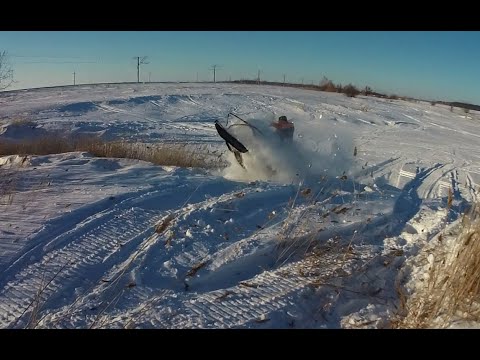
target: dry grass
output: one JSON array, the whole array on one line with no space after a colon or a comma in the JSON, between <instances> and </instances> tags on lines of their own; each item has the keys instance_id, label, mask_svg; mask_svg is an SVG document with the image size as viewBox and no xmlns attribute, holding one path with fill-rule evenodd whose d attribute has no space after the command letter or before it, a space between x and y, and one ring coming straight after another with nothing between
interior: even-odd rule
<instances>
[{"instance_id":1,"label":"dry grass","mask_svg":"<svg viewBox=\"0 0 480 360\"><path fill-rule=\"evenodd\" d=\"M428 256L430 267L424 288L415 293L407 300L405 305L406 315L394 325L399 328L446 328L457 322L480 322L480 205L476 204L462 220L462 226L453 246L441 247Z\"/></svg>"},{"instance_id":2,"label":"dry grass","mask_svg":"<svg viewBox=\"0 0 480 360\"><path fill-rule=\"evenodd\" d=\"M123 141L117 142L98 142L89 144L85 147L82 143L75 151L87 151L95 156L102 157L125 158L142 160L151 162L157 165L186 167L207 168L214 168L219 166L218 157L210 152L206 146L190 146L187 144L161 144L151 145L139 143L131 143Z\"/></svg>"},{"instance_id":3,"label":"dry grass","mask_svg":"<svg viewBox=\"0 0 480 360\"><path fill-rule=\"evenodd\" d=\"M11 161L7 161L7 163L3 165L0 165L0 205L11 205L15 194L19 185L20 179L20 174L16 168L21 167L28 166L29 162L27 156L24 156L19 163L14 161L18 159L14 159Z\"/></svg>"},{"instance_id":4,"label":"dry grass","mask_svg":"<svg viewBox=\"0 0 480 360\"><path fill-rule=\"evenodd\" d=\"M56 154L77 151L84 151L98 157L121 158L136 159L150 162L157 165L212 169L224 166L222 160L219 155L213 152L206 146L182 144L156 144L132 143L124 141L113 141L107 142L95 137L84 137L72 138L49 135L43 137L21 141L0 141L0 156L15 155L23 156L25 161L31 155L43 155ZM18 186L20 174L16 169L3 168L0 164L0 205L11 205ZM26 166L23 162L18 166Z\"/></svg>"},{"instance_id":5,"label":"dry grass","mask_svg":"<svg viewBox=\"0 0 480 360\"><path fill-rule=\"evenodd\" d=\"M213 153L206 146L193 146L186 144L153 144L134 143L123 141L104 141L95 137L62 137L54 135L49 135L38 138L19 141L2 141L0 144L0 156L16 154L23 155L42 155L55 154L76 151L85 151L90 153L95 156L104 157L137 159L151 162L157 165L186 167L209 168L215 168L221 166L221 162L218 155Z\"/></svg>"},{"instance_id":6,"label":"dry grass","mask_svg":"<svg viewBox=\"0 0 480 360\"><path fill-rule=\"evenodd\" d=\"M21 141L2 141L0 144L0 156L11 155L44 155L60 153L64 152L75 151L74 144L61 137L51 136L43 137Z\"/></svg>"},{"instance_id":7,"label":"dry grass","mask_svg":"<svg viewBox=\"0 0 480 360\"><path fill-rule=\"evenodd\" d=\"M12 205L14 195L16 191L18 180L18 175L16 171L4 170L0 169L0 205Z\"/></svg>"}]
</instances>

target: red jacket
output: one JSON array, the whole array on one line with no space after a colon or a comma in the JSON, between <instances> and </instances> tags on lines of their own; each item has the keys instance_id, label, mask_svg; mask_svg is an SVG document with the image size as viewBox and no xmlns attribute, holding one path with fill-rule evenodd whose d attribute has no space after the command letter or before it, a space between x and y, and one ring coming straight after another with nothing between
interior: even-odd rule
<instances>
[{"instance_id":1,"label":"red jacket","mask_svg":"<svg viewBox=\"0 0 480 360\"><path fill-rule=\"evenodd\" d=\"M280 130L289 129L294 128L294 124L290 122L278 121L280 122L273 122L271 125L277 129Z\"/></svg>"}]
</instances>

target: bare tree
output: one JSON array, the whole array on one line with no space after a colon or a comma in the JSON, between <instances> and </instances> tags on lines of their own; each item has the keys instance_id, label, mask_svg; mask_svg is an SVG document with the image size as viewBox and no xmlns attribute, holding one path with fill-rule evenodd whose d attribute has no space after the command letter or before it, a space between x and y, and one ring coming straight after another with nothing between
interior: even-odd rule
<instances>
[{"instance_id":1,"label":"bare tree","mask_svg":"<svg viewBox=\"0 0 480 360\"><path fill-rule=\"evenodd\" d=\"M9 87L13 82L13 70L8 60L8 56L6 51L0 51L0 90L3 90Z\"/></svg>"},{"instance_id":2,"label":"bare tree","mask_svg":"<svg viewBox=\"0 0 480 360\"><path fill-rule=\"evenodd\" d=\"M327 85L330 81L331 82L326 76L323 76L322 80L319 82L319 86L322 87L323 85L323 87Z\"/></svg>"}]
</instances>

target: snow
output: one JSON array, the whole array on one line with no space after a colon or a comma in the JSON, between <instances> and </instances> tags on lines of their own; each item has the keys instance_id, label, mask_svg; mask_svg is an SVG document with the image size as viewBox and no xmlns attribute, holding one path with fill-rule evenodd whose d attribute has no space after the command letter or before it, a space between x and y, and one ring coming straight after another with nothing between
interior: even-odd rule
<instances>
[{"instance_id":1,"label":"snow","mask_svg":"<svg viewBox=\"0 0 480 360\"><path fill-rule=\"evenodd\" d=\"M0 141L17 141L49 134L87 134L108 140L121 139L142 143L186 143L190 146L206 146L220 153L229 164L225 169L213 170L159 166L139 160L94 157L84 151L43 156L0 156L0 327L7 328L34 326L40 328L347 328L387 327L400 306L395 283L408 272L407 288L412 292L424 282L426 265L418 257L433 258L423 252L438 234L457 222L468 205L477 200L480 181L479 113L472 111L467 118L461 109L427 103L365 97L349 98L341 94L312 91L285 87L202 83L196 84L108 84L23 90L0 93ZM296 126L293 146L279 146L274 137L261 144L250 144L255 150L244 156L248 173L238 165L215 130L214 120L224 121L230 111L263 125L276 116L286 115ZM269 162L276 173L264 172L264 163ZM453 193L452 205L447 207L449 188Z\"/></svg>"}]
</instances>

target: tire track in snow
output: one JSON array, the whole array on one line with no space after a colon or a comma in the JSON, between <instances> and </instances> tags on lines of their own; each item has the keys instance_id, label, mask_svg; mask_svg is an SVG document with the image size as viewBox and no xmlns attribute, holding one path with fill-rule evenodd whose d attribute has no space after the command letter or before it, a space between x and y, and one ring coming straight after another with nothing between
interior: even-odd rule
<instances>
[{"instance_id":1,"label":"tire track in snow","mask_svg":"<svg viewBox=\"0 0 480 360\"><path fill-rule=\"evenodd\" d=\"M466 172L466 188L468 191L471 197L475 202L478 201L478 193L476 189L475 190L475 185L476 185L471 176L469 172Z\"/></svg>"},{"instance_id":2,"label":"tire track in snow","mask_svg":"<svg viewBox=\"0 0 480 360\"><path fill-rule=\"evenodd\" d=\"M190 299L184 302L185 310L189 315L189 321L193 323L195 327L232 328L241 326L250 322L266 320L269 313L276 311L288 305L290 296L312 283L312 279L300 276L296 270L298 263L285 266L273 272L267 271L253 278L225 291L216 291L203 294L194 299ZM333 273L336 263L322 269L321 277L326 278ZM187 324L178 324L172 323L172 327L181 327Z\"/></svg>"},{"instance_id":3,"label":"tire track in snow","mask_svg":"<svg viewBox=\"0 0 480 360\"><path fill-rule=\"evenodd\" d=\"M174 129L185 131L208 131L216 134L215 127L203 124L197 124L187 123L179 121L165 121L163 125L170 127ZM106 112L116 113L129 115L145 120L158 123L159 119L152 118L147 116L130 111L125 110L114 107L109 105L103 104L97 104L98 108Z\"/></svg>"},{"instance_id":4,"label":"tire track in snow","mask_svg":"<svg viewBox=\"0 0 480 360\"><path fill-rule=\"evenodd\" d=\"M0 327L14 326L18 317L23 317L22 322L17 323L23 325L38 292L46 282L54 279L42 292L40 299L44 309L58 307L58 302L70 301L76 287L80 287L87 282L96 282L117 263L129 257L131 248L137 244L141 244L155 233L155 225L170 208L169 200L165 200L165 205L157 205L155 210L143 209L142 206L151 207L152 200L159 197L176 195L171 193L171 187L159 189L130 197L119 203L115 209L91 215L73 229L43 242L43 246L32 251L30 259L9 267L10 279L0 291ZM209 200L213 204L219 200L216 196ZM58 270L68 263L63 271Z\"/></svg>"},{"instance_id":5,"label":"tire track in snow","mask_svg":"<svg viewBox=\"0 0 480 360\"><path fill-rule=\"evenodd\" d=\"M295 304L295 297L300 295L304 288L309 286L313 283L319 285L340 272L343 277L363 266L368 259L373 255L361 250L356 251L355 259L347 258L345 250L339 250L322 256L322 261L314 263L307 259L294 263L290 263L271 271L266 271L238 282L233 286L202 292L171 291L167 294L164 289L160 289L164 297L159 299L158 291L146 299L143 291L139 291L139 296L132 295L135 299L131 299L133 310L119 310L107 315L100 327L110 327L119 328L136 326L140 327L169 328L231 328L249 326L254 326L258 322L268 321L269 314ZM85 327L84 317L78 315L76 324L64 323L60 327ZM229 270L230 277L235 277L235 271ZM363 254L368 256L362 256L360 262L358 256ZM207 276L203 282L211 281ZM198 285L192 288L197 289Z\"/></svg>"},{"instance_id":6,"label":"tire track in snow","mask_svg":"<svg viewBox=\"0 0 480 360\"><path fill-rule=\"evenodd\" d=\"M312 285L317 286L331 278L340 275L345 276L353 273L364 265L372 255L366 257L362 260L345 258L345 252L338 251L324 257L321 266L306 259L285 265L273 271L265 271L245 281L241 281L234 286L224 289L192 294L186 293L166 294L161 298L150 303L148 311L145 311L146 302L138 305L136 309L128 312L126 318L135 320L121 320L119 314L110 316L110 320L106 320L107 327L124 327L128 324L132 327L179 328L230 328L243 327L266 321L269 315L295 303L295 297L300 295L302 290ZM314 270L315 274L310 276L302 274L302 270Z\"/></svg>"},{"instance_id":7,"label":"tire track in snow","mask_svg":"<svg viewBox=\"0 0 480 360\"><path fill-rule=\"evenodd\" d=\"M30 241L31 245L17 258L13 260L2 269L3 280L13 277L10 274L29 264L42 255L42 251L48 251L60 246L71 238L74 234L78 234L80 230L84 232L106 221L110 218L116 216L120 208L125 208L135 206L154 197L167 195L174 185L164 186L160 189L152 189L152 188L137 190L121 194L115 196L117 203L112 204L110 199L106 198L98 201L92 204L88 204L87 208L81 207L70 213L64 213L59 217L49 220L43 227Z\"/></svg>"},{"instance_id":8,"label":"tire track in snow","mask_svg":"<svg viewBox=\"0 0 480 360\"><path fill-rule=\"evenodd\" d=\"M418 195L423 199L432 199L438 196L443 197L448 195L449 190L451 190L457 199L463 198L462 193L466 195L466 198L476 199L477 195L475 189L474 183L469 172L455 165L453 160L452 163L442 164L437 164L437 167L426 177L422 180L422 184L418 185ZM399 171L395 186L400 189L401 187L402 180L410 181L416 177L417 173L410 171L404 169L405 165L416 165L411 163L405 163Z\"/></svg>"},{"instance_id":9,"label":"tire track in snow","mask_svg":"<svg viewBox=\"0 0 480 360\"><path fill-rule=\"evenodd\" d=\"M109 258L117 252L119 256L124 255L121 248L131 242L138 242L154 233L153 225L161 216L158 212L139 208L117 210L117 214L105 222L75 238L75 232L71 235L72 241L64 247L47 253L39 261L27 266L16 274L14 280L8 282L0 293L0 327L6 327L16 324L17 319L30 311L31 306L45 282L54 279L42 292L40 299L44 306L48 306L54 299L55 295L66 297L72 296L72 288L78 285L82 285L86 280L97 281L96 277L101 276L110 265ZM23 323L24 319L20 319L18 324ZM59 270L68 263L63 271Z\"/></svg>"},{"instance_id":10,"label":"tire track in snow","mask_svg":"<svg viewBox=\"0 0 480 360\"><path fill-rule=\"evenodd\" d=\"M171 258L173 254L165 253L163 236L155 232L155 224L165 217L165 213L156 213L149 210L146 216L133 216L142 227L120 227L117 237L121 234L133 235L130 239L117 239L116 243L122 240L125 246L130 241L129 250L123 251L123 256L117 255L114 251L98 254L97 248L93 245L88 245L92 238L97 238L105 240L101 244L112 241L111 230L120 226L122 222L109 225L102 224L91 232L91 236L78 244L78 247L88 246L90 253L89 257L95 258L87 265L91 267L106 263L100 270L90 269L83 267L77 271L80 275L91 272L101 273L106 282L98 282L97 278L89 283L97 281L97 285L95 285L85 293L75 299L71 299L70 305L63 303L63 309L46 318L41 326L52 327L57 323L59 318L72 318L65 314L76 314L84 312L91 313L92 304L88 300L94 295L104 300L100 304L108 304L114 299L120 298L125 288L123 283L129 281L130 275L142 267L145 257L149 255L154 251ZM213 198L183 207L173 212L168 212L173 220L173 227L177 220L183 222L194 213L198 211L207 211L219 204L238 198L238 189ZM185 258L188 252L191 256L189 267L198 260L199 254L195 254L195 249L185 251L181 245L176 250L176 254ZM243 189L245 195L251 192L259 193L259 188ZM23 287L24 280L15 290ZM62 324L62 326L68 327L72 324ZM158 249L157 245L161 245L162 249ZM32 287L30 283L25 287ZM151 228L144 229L146 225ZM137 212L142 210L135 208ZM63 284L65 279L61 278ZM66 254L62 254L64 259ZM111 262L108 257L112 257ZM2 298L0 293L0 302ZM85 327L85 324L79 326Z\"/></svg>"}]
</instances>

